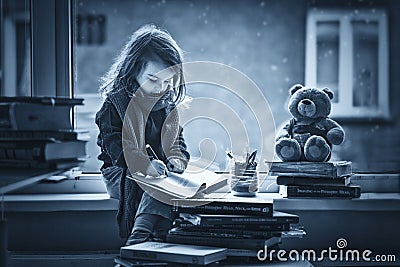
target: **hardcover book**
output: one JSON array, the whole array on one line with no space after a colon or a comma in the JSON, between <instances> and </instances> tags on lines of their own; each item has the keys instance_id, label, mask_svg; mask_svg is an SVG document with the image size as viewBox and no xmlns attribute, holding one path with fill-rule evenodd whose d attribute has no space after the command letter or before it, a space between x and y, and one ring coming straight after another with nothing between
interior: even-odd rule
<instances>
[{"instance_id":1,"label":"hardcover book","mask_svg":"<svg viewBox=\"0 0 400 267\"><path fill-rule=\"evenodd\" d=\"M251 198L241 198L237 197L233 198L227 197L222 199L218 198L207 198L207 197L203 199L175 199L173 207L174 211L182 213L216 214L239 215L269 216L272 216L273 212L273 199Z\"/></svg>"},{"instance_id":2,"label":"hardcover book","mask_svg":"<svg viewBox=\"0 0 400 267\"><path fill-rule=\"evenodd\" d=\"M281 241L281 237L272 237L264 239L237 238L223 237L211 237L193 236L175 235L171 234L167 234L166 238L167 242L174 243L183 244L202 245L206 245L215 247L228 248L249 249L256 250L262 249L266 246L271 247L280 243Z\"/></svg>"},{"instance_id":3,"label":"hardcover book","mask_svg":"<svg viewBox=\"0 0 400 267\"><path fill-rule=\"evenodd\" d=\"M85 162L85 160L81 158L79 159L70 159L64 160L48 161L26 160L6 160L0 159L0 167L4 168L27 169L35 168L36 169L61 170L66 170L79 167L83 165Z\"/></svg>"},{"instance_id":4,"label":"hardcover book","mask_svg":"<svg viewBox=\"0 0 400 267\"><path fill-rule=\"evenodd\" d=\"M46 161L66 159L81 158L86 156L86 148L85 150L86 141L67 141L63 142L38 140L34 141L30 140L22 140L18 141L0 141L0 160L21 160Z\"/></svg>"},{"instance_id":5,"label":"hardcover book","mask_svg":"<svg viewBox=\"0 0 400 267\"><path fill-rule=\"evenodd\" d=\"M333 179L331 178L324 178L294 177L282 176L278 176L277 179L277 184L280 185L340 185L345 186L349 185L351 181L351 177L345 177Z\"/></svg>"},{"instance_id":6,"label":"hardcover book","mask_svg":"<svg viewBox=\"0 0 400 267\"><path fill-rule=\"evenodd\" d=\"M208 214L194 214L180 213L179 217L186 221L198 226L205 225L210 225L233 224L273 224L275 223L280 224L284 223L295 224L299 222L299 217L296 215L282 212L274 211L272 217L258 216L236 215L224 215L216 214L212 215Z\"/></svg>"},{"instance_id":7,"label":"hardcover book","mask_svg":"<svg viewBox=\"0 0 400 267\"><path fill-rule=\"evenodd\" d=\"M205 265L222 260L226 258L227 248L220 248L205 246L190 245L158 242L145 242L133 245L125 246L120 249L120 254L121 258L136 259L182 263L190 264Z\"/></svg>"},{"instance_id":8,"label":"hardcover book","mask_svg":"<svg viewBox=\"0 0 400 267\"><path fill-rule=\"evenodd\" d=\"M46 131L42 130L32 131L7 130L0 131L0 140L9 141L28 140L26 139L33 140L55 140L66 141L85 140L90 140L90 135L88 130L74 130Z\"/></svg>"},{"instance_id":9,"label":"hardcover book","mask_svg":"<svg viewBox=\"0 0 400 267\"><path fill-rule=\"evenodd\" d=\"M226 229L239 230L262 231L286 231L290 229L290 223L272 223L264 224L266 223L260 224L208 224L204 223L200 225L195 225L190 222L184 220L178 217L174 222L174 227L177 227L190 230L194 228L194 229L198 229L202 231L207 231L210 229Z\"/></svg>"},{"instance_id":10,"label":"hardcover book","mask_svg":"<svg viewBox=\"0 0 400 267\"><path fill-rule=\"evenodd\" d=\"M255 239L259 239L268 238L276 236L280 237L283 234L279 231L272 232L266 231L242 230L232 229L208 228L206 232L204 228L194 228L190 229L180 228L172 228L169 232L169 234L174 234L178 235L191 236L215 237L217 238L222 237L237 238L241 238L245 239L248 238Z\"/></svg>"},{"instance_id":11,"label":"hardcover book","mask_svg":"<svg viewBox=\"0 0 400 267\"><path fill-rule=\"evenodd\" d=\"M72 130L73 128L71 117L71 108L75 105L79 105L83 104L83 99L54 98L46 97L0 97L0 130L56 130Z\"/></svg>"},{"instance_id":12,"label":"hardcover book","mask_svg":"<svg viewBox=\"0 0 400 267\"><path fill-rule=\"evenodd\" d=\"M228 248L227 255L229 257L245 257L256 258L259 250L243 249Z\"/></svg>"},{"instance_id":13,"label":"hardcover book","mask_svg":"<svg viewBox=\"0 0 400 267\"><path fill-rule=\"evenodd\" d=\"M338 186L316 185L305 185L303 186L286 186L286 194L288 198L293 197L310 197L314 198L318 197L323 198L359 198L361 194L361 190L360 186L353 185L349 186Z\"/></svg>"},{"instance_id":14,"label":"hardcover book","mask_svg":"<svg viewBox=\"0 0 400 267\"><path fill-rule=\"evenodd\" d=\"M266 162L266 164L270 166L269 175L280 176L306 177L318 178L320 177L331 178L333 179L352 175L351 162L347 161L341 161L337 162Z\"/></svg>"},{"instance_id":15,"label":"hardcover book","mask_svg":"<svg viewBox=\"0 0 400 267\"><path fill-rule=\"evenodd\" d=\"M133 259L124 259L118 256L115 259L114 257L114 262L117 264L119 264L119 266L117 265L115 266L122 267L136 267L140 266L145 267L155 267L168 266L168 263L166 262L160 262L143 260Z\"/></svg>"}]
</instances>

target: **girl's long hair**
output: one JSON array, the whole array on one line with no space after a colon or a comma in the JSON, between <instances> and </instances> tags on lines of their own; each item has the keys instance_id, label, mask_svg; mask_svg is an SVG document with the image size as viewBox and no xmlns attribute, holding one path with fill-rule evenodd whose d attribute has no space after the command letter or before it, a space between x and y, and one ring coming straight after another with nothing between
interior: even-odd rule
<instances>
[{"instance_id":1,"label":"girl's long hair","mask_svg":"<svg viewBox=\"0 0 400 267\"><path fill-rule=\"evenodd\" d=\"M168 32L162 30L151 24L146 24L133 33L129 40L106 74L101 79L100 92L105 97L110 93L124 90L129 93L133 93L140 87L136 79L138 75L147 62L152 59L158 58L168 66L173 66L177 67L177 72L180 82L176 89L174 87L175 97L174 101L176 105L184 99L186 91L182 69L183 53L181 49Z\"/></svg>"}]
</instances>

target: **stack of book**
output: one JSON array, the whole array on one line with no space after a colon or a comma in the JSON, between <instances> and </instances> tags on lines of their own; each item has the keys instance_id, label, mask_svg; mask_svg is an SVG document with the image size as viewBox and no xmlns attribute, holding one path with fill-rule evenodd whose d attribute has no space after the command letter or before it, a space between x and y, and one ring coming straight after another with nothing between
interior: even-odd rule
<instances>
[{"instance_id":1,"label":"stack of book","mask_svg":"<svg viewBox=\"0 0 400 267\"><path fill-rule=\"evenodd\" d=\"M360 186L351 183L352 170L350 161L341 161L339 162L272 162L270 169L270 175L277 176L277 184L281 186L283 190L281 191L283 195L289 198L300 198L304 197L311 198L359 198L361 193Z\"/></svg>"},{"instance_id":2,"label":"stack of book","mask_svg":"<svg viewBox=\"0 0 400 267\"><path fill-rule=\"evenodd\" d=\"M86 155L86 143L89 137L89 131L74 131L71 116L71 110L74 105L83 105L83 99L58 98L44 97L0 97L0 167L28 168L67 169L82 164Z\"/></svg>"},{"instance_id":3,"label":"stack of book","mask_svg":"<svg viewBox=\"0 0 400 267\"><path fill-rule=\"evenodd\" d=\"M227 251L225 248L219 248L204 246L187 245L157 242L145 242L141 243L122 247L120 251L120 256L115 259L115 263L119 264L122 266L171 266L168 262L193 265L207 265L226 259Z\"/></svg>"},{"instance_id":4,"label":"stack of book","mask_svg":"<svg viewBox=\"0 0 400 267\"><path fill-rule=\"evenodd\" d=\"M239 256L256 257L259 250L268 249L276 247L281 243L283 237L290 236L291 228L291 224L296 224L300 221L298 216L273 210L273 199L267 200L256 197L250 198L229 197L221 199L176 199L174 205L174 211L178 213L178 217L174 222L174 226L169 232L166 238L167 242L172 243L198 245L204 245L216 247L227 248L227 256ZM305 232L301 231L301 237Z\"/></svg>"}]
</instances>

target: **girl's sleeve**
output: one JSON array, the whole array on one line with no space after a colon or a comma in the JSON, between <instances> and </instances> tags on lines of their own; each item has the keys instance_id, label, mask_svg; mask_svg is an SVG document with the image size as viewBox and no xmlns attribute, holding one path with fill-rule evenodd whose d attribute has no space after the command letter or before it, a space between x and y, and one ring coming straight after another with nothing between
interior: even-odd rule
<instances>
[{"instance_id":1,"label":"girl's sleeve","mask_svg":"<svg viewBox=\"0 0 400 267\"><path fill-rule=\"evenodd\" d=\"M101 148L103 153L104 153L111 159L113 166L126 167L126 165L123 154L122 149L122 122L116 110L110 101L106 99L101 109L96 115L95 121L98 126L99 130L99 137L98 144Z\"/></svg>"},{"instance_id":2,"label":"girl's sleeve","mask_svg":"<svg viewBox=\"0 0 400 267\"><path fill-rule=\"evenodd\" d=\"M179 132L178 137L173 144L170 150L169 157L168 155L167 162L167 166L170 171L181 173L186 169L188 162L190 158L190 154L188 153L186 144L183 135L183 128L179 126Z\"/></svg>"},{"instance_id":3,"label":"girl's sleeve","mask_svg":"<svg viewBox=\"0 0 400 267\"><path fill-rule=\"evenodd\" d=\"M122 142L122 130L123 124L121 119L115 107L110 101L106 99L100 111L96 115L95 121L99 128L100 133L99 134L100 138L99 144L103 152L105 152L110 158L113 165L126 168L127 166L123 151ZM132 164L128 166L134 168L134 170L129 170L132 172L138 171L145 173L146 170L149 163L148 157L141 151L137 148L129 147L130 151L129 154L131 159Z\"/></svg>"}]
</instances>

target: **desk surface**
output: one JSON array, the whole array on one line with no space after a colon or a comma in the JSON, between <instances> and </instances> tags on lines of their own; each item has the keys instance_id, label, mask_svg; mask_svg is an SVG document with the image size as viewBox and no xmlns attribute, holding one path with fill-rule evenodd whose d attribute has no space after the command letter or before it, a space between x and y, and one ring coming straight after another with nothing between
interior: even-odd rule
<instances>
[{"instance_id":1,"label":"desk surface","mask_svg":"<svg viewBox=\"0 0 400 267\"><path fill-rule=\"evenodd\" d=\"M55 171L51 171L43 169L26 169L8 168L0 170L0 193L1 195L12 191L29 185L38 182L51 176L62 172L59 170Z\"/></svg>"},{"instance_id":2,"label":"desk surface","mask_svg":"<svg viewBox=\"0 0 400 267\"><path fill-rule=\"evenodd\" d=\"M400 193L366 193L362 194L360 199L290 199L282 198L278 193L260 193L259 197L267 199L274 199L274 209L284 211L315 211L383 211L396 212L400 211ZM31 194L5 195L3 200L7 203L6 210L11 211L40 211L44 212L72 210L88 210L99 211L112 210L116 211L118 208L118 199L113 199L106 193L96 193L84 194L71 193L67 194Z\"/></svg>"}]
</instances>

